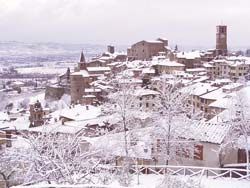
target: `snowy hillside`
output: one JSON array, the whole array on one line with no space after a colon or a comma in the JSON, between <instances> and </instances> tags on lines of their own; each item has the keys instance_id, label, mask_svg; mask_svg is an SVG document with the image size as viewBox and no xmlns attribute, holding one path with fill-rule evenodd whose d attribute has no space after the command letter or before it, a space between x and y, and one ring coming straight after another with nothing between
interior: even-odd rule
<instances>
[{"instance_id":1,"label":"snowy hillside","mask_svg":"<svg viewBox=\"0 0 250 188\"><path fill-rule=\"evenodd\" d=\"M25 63L40 62L63 61L74 61L78 59L81 50L84 50L87 59L88 59L106 50L106 45L82 44L71 44L49 43L27 43L11 41L6 42L0 41L0 63Z\"/></svg>"}]
</instances>

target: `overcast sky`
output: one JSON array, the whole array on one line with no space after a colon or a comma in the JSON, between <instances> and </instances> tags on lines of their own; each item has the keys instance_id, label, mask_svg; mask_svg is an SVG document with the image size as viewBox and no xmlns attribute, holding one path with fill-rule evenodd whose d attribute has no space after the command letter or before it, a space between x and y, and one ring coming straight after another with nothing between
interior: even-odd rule
<instances>
[{"instance_id":1,"label":"overcast sky","mask_svg":"<svg viewBox=\"0 0 250 188\"><path fill-rule=\"evenodd\" d=\"M142 39L154 39L157 37L163 37L168 38L170 44L201 46L215 46L215 26L222 23L228 25L228 42L230 47L239 46L250 46L250 0L0 0L0 41L7 41L11 40L29 42L47 42L109 44L130 44Z\"/></svg>"}]
</instances>

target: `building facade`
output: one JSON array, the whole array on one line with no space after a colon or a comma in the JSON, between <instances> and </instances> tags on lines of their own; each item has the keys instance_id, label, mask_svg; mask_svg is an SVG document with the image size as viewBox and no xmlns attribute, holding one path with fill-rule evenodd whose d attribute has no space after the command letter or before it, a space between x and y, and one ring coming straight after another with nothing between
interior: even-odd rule
<instances>
[{"instance_id":1,"label":"building facade","mask_svg":"<svg viewBox=\"0 0 250 188\"><path fill-rule=\"evenodd\" d=\"M158 39L154 41L148 41L144 40L136 43L131 46L131 48L127 49L127 53L128 59L129 61L138 60L151 60L153 56L155 56L159 54L159 52L163 52L167 53L168 51L167 47L168 43L168 40L158 38L160 39Z\"/></svg>"},{"instance_id":2,"label":"building facade","mask_svg":"<svg viewBox=\"0 0 250 188\"><path fill-rule=\"evenodd\" d=\"M227 54L227 26L223 25L219 25L217 26L216 27L216 55L219 56L219 55L226 56Z\"/></svg>"}]
</instances>

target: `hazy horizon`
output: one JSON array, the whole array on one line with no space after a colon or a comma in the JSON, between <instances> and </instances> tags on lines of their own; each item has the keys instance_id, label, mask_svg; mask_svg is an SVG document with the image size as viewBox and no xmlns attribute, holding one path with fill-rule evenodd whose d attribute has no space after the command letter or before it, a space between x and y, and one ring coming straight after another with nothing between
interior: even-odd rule
<instances>
[{"instance_id":1,"label":"hazy horizon","mask_svg":"<svg viewBox=\"0 0 250 188\"><path fill-rule=\"evenodd\" d=\"M215 37L216 25L223 23L228 26L228 44L229 48L246 48L250 46L248 39L250 31L250 27L248 23L250 19L250 2L247 0L223 0L219 1L213 0L207 1L193 0L185 1L177 0L173 1L167 0L7 0L0 0L0 41L16 41L20 42L43 43L51 42L55 43L76 44L90 44L105 45L110 44L127 46L144 39L151 40L160 37L168 38L170 46L177 44L180 46L198 46L210 48L215 47Z\"/></svg>"}]
</instances>

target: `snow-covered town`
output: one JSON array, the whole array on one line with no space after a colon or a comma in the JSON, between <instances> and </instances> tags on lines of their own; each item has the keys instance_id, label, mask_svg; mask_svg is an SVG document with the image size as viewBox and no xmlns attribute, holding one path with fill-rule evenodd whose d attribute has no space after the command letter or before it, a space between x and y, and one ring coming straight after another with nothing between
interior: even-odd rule
<instances>
[{"instance_id":1,"label":"snow-covered town","mask_svg":"<svg viewBox=\"0 0 250 188\"><path fill-rule=\"evenodd\" d=\"M202 49L186 49L176 44L172 38L142 38L128 45L94 45L43 43L0 42L0 188L47 188L51 187L66 188L76 187L115 188L127 187L132 188L250 188L250 48L244 51L229 49L232 31L230 24L217 24L210 28L214 48Z\"/></svg>"}]
</instances>

